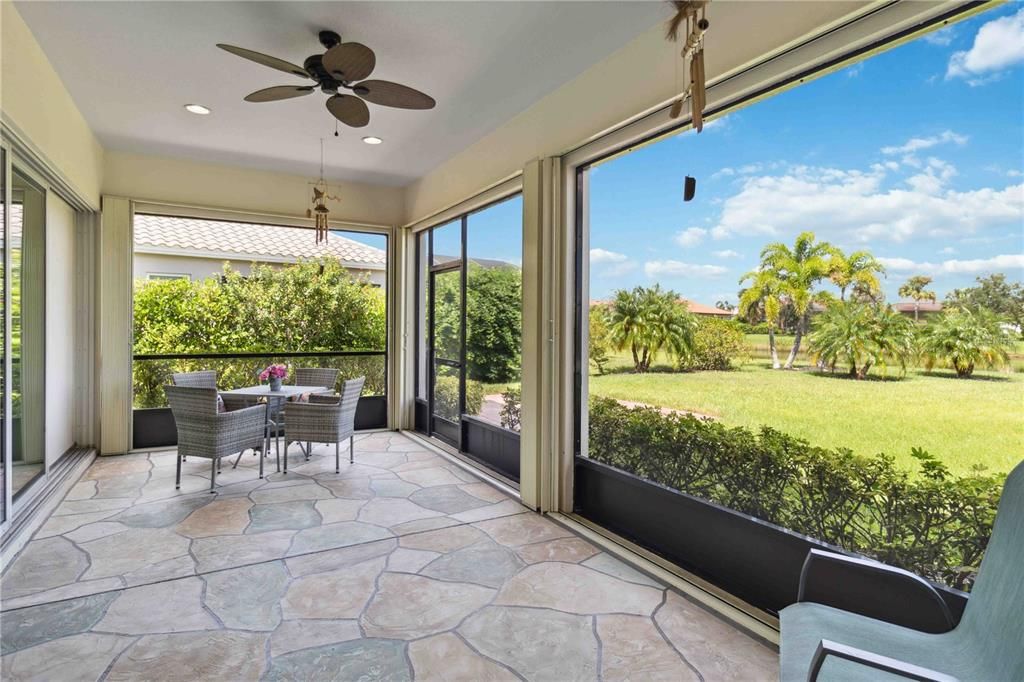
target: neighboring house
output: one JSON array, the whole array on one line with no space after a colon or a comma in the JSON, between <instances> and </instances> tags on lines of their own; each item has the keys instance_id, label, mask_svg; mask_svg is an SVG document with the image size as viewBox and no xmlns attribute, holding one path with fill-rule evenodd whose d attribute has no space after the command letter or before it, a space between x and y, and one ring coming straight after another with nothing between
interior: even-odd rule
<instances>
[{"instance_id":1,"label":"neighboring house","mask_svg":"<svg viewBox=\"0 0 1024 682\"><path fill-rule=\"evenodd\" d=\"M917 316L920 318L941 313L944 305L940 302L922 301L916 303L913 301L902 301L892 305L893 309L900 313L911 317L915 317L915 306L917 311Z\"/></svg>"},{"instance_id":2,"label":"neighboring house","mask_svg":"<svg viewBox=\"0 0 1024 682\"><path fill-rule=\"evenodd\" d=\"M142 279L188 278L194 280L220 276L225 262L244 275L249 273L252 263L283 265L325 257L336 258L355 275L367 277L375 286L384 286L386 282L386 251L349 239L332 230L326 243L316 244L312 230L293 227L140 214L136 214L134 220L134 278Z\"/></svg>"},{"instance_id":3,"label":"neighboring house","mask_svg":"<svg viewBox=\"0 0 1024 682\"><path fill-rule=\"evenodd\" d=\"M680 302L685 304L690 312L699 316L714 317L724 319L731 319L736 315L736 311L723 310L716 307L710 306L685 299L680 299Z\"/></svg>"}]
</instances>

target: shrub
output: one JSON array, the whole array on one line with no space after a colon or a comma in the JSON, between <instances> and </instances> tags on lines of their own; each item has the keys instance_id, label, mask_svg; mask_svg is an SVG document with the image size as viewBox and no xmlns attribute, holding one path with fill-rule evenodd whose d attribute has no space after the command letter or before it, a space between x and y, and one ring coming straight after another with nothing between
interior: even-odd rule
<instances>
[{"instance_id":1,"label":"shrub","mask_svg":"<svg viewBox=\"0 0 1024 682\"><path fill-rule=\"evenodd\" d=\"M597 305L590 308L589 321L588 357L590 361L601 375L605 374L606 366L609 361L609 352L612 347L607 322L607 307L602 305Z\"/></svg>"},{"instance_id":2,"label":"shrub","mask_svg":"<svg viewBox=\"0 0 1024 682\"><path fill-rule=\"evenodd\" d=\"M880 366L884 369L890 364L897 364L901 374L905 373L907 363L912 360L916 350L916 341L913 322L890 307L853 301L833 302L814 322L814 330L810 336L810 351L815 359L833 368L838 364L847 365L849 377L864 380L873 366Z\"/></svg>"},{"instance_id":3,"label":"shrub","mask_svg":"<svg viewBox=\"0 0 1024 682\"><path fill-rule=\"evenodd\" d=\"M745 353L745 336L738 324L732 321L713 318L699 318L693 338L691 352L683 358L680 366L685 369L698 370L732 370Z\"/></svg>"},{"instance_id":4,"label":"shrub","mask_svg":"<svg viewBox=\"0 0 1024 682\"><path fill-rule=\"evenodd\" d=\"M661 414L656 408L627 408L608 398L592 398L589 416L590 457L643 478L706 499L855 552L859 552L958 589L969 589L987 544L1005 476L976 473L956 479L936 458L921 450L911 452L921 465L920 476L896 467L893 458L882 453L871 457L858 456L846 449L820 448L765 426L757 433L682 414Z\"/></svg>"},{"instance_id":5,"label":"shrub","mask_svg":"<svg viewBox=\"0 0 1024 682\"><path fill-rule=\"evenodd\" d=\"M963 308L952 308L943 312L941 316L926 327L922 333L921 348L926 368L930 370L937 365L954 369L958 377L965 378L972 376L977 364L992 368L1010 365L1009 352L1013 347L1013 342L1000 317L988 310L981 308L974 310Z\"/></svg>"},{"instance_id":6,"label":"shrub","mask_svg":"<svg viewBox=\"0 0 1024 682\"><path fill-rule=\"evenodd\" d=\"M521 419L521 388L510 388L502 393L503 404L500 415L501 426L514 431L520 431Z\"/></svg>"},{"instance_id":7,"label":"shrub","mask_svg":"<svg viewBox=\"0 0 1024 682\"><path fill-rule=\"evenodd\" d=\"M459 381L457 376L438 376L435 381L434 392L434 409L436 414L452 421L458 421L460 416L459 409ZM482 383L471 380L466 380L466 413L475 415L480 412L484 397L484 388Z\"/></svg>"}]
</instances>

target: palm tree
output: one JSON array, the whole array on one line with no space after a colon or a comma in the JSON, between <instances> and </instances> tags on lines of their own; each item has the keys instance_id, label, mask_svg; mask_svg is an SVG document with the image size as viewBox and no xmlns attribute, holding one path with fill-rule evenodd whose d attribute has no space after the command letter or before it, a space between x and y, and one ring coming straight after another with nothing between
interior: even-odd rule
<instances>
[{"instance_id":1,"label":"palm tree","mask_svg":"<svg viewBox=\"0 0 1024 682\"><path fill-rule=\"evenodd\" d=\"M848 288L852 286L854 293L860 297L875 300L880 290L880 284L877 275L885 273L885 268L870 252L862 250L854 252L847 256L837 249L833 252L831 260L832 270L829 277L840 288L840 300L845 302L845 295Z\"/></svg>"},{"instance_id":2,"label":"palm tree","mask_svg":"<svg viewBox=\"0 0 1024 682\"><path fill-rule=\"evenodd\" d=\"M757 270L746 273L741 279L739 283L750 282L749 286L740 292L738 307L740 316L749 317L756 311L761 313L768 327L769 347L772 360L772 366L775 370L780 368L775 339L775 330L779 323L783 303L782 296L783 285L773 270Z\"/></svg>"},{"instance_id":3,"label":"palm tree","mask_svg":"<svg viewBox=\"0 0 1024 682\"><path fill-rule=\"evenodd\" d=\"M618 351L630 348L636 372L646 372L659 352L663 351L677 358L684 357L692 350L693 335L697 325L695 317L688 311L675 292L662 289L657 285L651 288L637 287L630 291L619 289L611 303L607 321L609 340Z\"/></svg>"},{"instance_id":4,"label":"palm tree","mask_svg":"<svg viewBox=\"0 0 1024 682\"><path fill-rule=\"evenodd\" d=\"M914 320L918 322L920 301L927 300L932 302L936 302L936 295L934 291L924 289L933 282L932 278L924 275L916 275L909 278L906 283L899 288L898 293L900 297L907 298L911 298L914 302Z\"/></svg>"},{"instance_id":5,"label":"palm tree","mask_svg":"<svg viewBox=\"0 0 1024 682\"><path fill-rule=\"evenodd\" d=\"M945 311L941 317L926 328L922 336L921 347L927 370L937 366L946 366L954 369L958 377L966 378L972 375L977 365L984 365L990 368L1007 366L1009 362L1009 352L1013 347L1013 340L1003 325L1003 320L992 311L982 308L972 310L965 308L955 308Z\"/></svg>"},{"instance_id":6,"label":"palm tree","mask_svg":"<svg viewBox=\"0 0 1024 682\"><path fill-rule=\"evenodd\" d=\"M807 332L811 307L815 303L827 303L834 298L826 292L814 292L815 285L833 271L831 261L837 250L828 242L816 242L814 233L808 231L798 235L792 248L780 242L770 243L761 252L761 270L775 273L775 277L782 282L784 295L793 306L798 318L793 345L784 367L791 370L798 353L803 335Z\"/></svg>"},{"instance_id":7,"label":"palm tree","mask_svg":"<svg viewBox=\"0 0 1024 682\"><path fill-rule=\"evenodd\" d=\"M848 364L850 378L864 379L873 366L880 365L885 368L891 360L899 365L901 374L905 372L907 362L913 357L915 348L914 324L888 306L875 305L854 301L834 303L819 317L809 338L813 356L833 367L838 363Z\"/></svg>"}]
</instances>

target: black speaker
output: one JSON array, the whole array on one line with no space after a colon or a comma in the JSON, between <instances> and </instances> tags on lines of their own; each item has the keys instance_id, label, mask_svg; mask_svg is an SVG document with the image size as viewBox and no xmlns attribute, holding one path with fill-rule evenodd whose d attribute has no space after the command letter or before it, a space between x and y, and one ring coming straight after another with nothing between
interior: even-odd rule
<instances>
[{"instance_id":1,"label":"black speaker","mask_svg":"<svg viewBox=\"0 0 1024 682\"><path fill-rule=\"evenodd\" d=\"M696 189L696 181L694 177L686 176L684 183L684 201L688 202L694 198Z\"/></svg>"}]
</instances>

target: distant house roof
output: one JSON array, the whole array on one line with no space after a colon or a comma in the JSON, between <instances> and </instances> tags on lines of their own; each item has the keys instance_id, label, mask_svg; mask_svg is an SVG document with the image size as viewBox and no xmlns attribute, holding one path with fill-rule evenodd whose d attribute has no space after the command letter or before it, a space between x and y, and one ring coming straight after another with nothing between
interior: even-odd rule
<instances>
[{"instance_id":1,"label":"distant house roof","mask_svg":"<svg viewBox=\"0 0 1024 682\"><path fill-rule=\"evenodd\" d=\"M917 309L919 313L940 312L943 310L943 305L941 302L921 301L917 304ZM895 310L902 313L913 313L915 310L915 302L911 301L902 301L892 305Z\"/></svg>"},{"instance_id":2,"label":"distant house roof","mask_svg":"<svg viewBox=\"0 0 1024 682\"><path fill-rule=\"evenodd\" d=\"M469 257L468 261L485 269L510 268L519 268L517 264L497 259ZM434 266L460 260L460 256L454 256L439 254L434 254L433 261Z\"/></svg>"},{"instance_id":3,"label":"distant house roof","mask_svg":"<svg viewBox=\"0 0 1024 682\"><path fill-rule=\"evenodd\" d=\"M735 311L729 311L720 309L716 307L710 306L686 299L680 299L681 302L687 305L689 312L698 315L703 315L730 318L735 315Z\"/></svg>"},{"instance_id":4,"label":"distant house roof","mask_svg":"<svg viewBox=\"0 0 1024 682\"><path fill-rule=\"evenodd\" d=\"M316 244L312 230L285 226L140 214L134 216L134 236L135 248L138 252L244 261L271 262L295 262L301 259L314 259L327 256L339 259L346 265L370 269L384 269L386 265L386 252L331 232L326 243Z\"/></svg>"}]
</instances>

